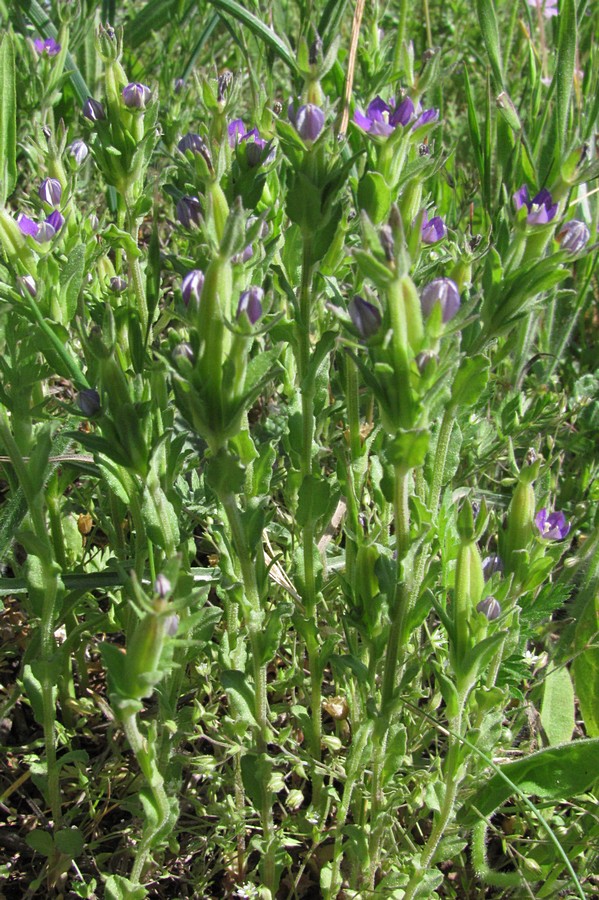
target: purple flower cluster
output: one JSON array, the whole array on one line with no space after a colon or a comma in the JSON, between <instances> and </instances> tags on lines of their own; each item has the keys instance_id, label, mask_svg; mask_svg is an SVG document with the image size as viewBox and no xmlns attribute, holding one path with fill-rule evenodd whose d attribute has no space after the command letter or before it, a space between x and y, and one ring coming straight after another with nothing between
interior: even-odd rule
<instances>
[{"instance_id":1,"label":"purple flower cluster","mask_svg":"<svg viewBox=\"0 0 599 900\"><path fill-rule=\"evenodd\" d=\"M48 57L54 57L61 51L61 45L53 38L52 37L45 39L39 38L35 38L33 43L36 51L40 56L44 55Z\"/></svg>"},{"instance_id":2,"label":"purple flower cluster","mask_svg":"<svg viewBox=\"0 0 599 900\"><path fill-rule=\"evenodd\" d=\"M398 125L405 127L411 123L413 131L439 119L439 112L434 108L423 110L419 102L416 107L410 97L405 97L396 105L393 97L388 104L378 95L367 107L365 114L357 108L354 114L354 121L362 130L373 135L386 137L392 133Z\"/></svg>"},{"instance_id":3,"label":"purple flower cluster","mask_svg":"<svg viewBox=\"0 0 599 900\"><path fill-rule=\"evenodd\" d=\"M568 534L571 528L570 524L566 519L562 511L556 511L549 513L546 508L542 508L535 517L535 523L542 537L549 540L563 540Z\"/></svg>"},{"instance_id":4,"label":"purple flower cluster","mask_svg":"<svg viewBox=\"0 0 599 900\"><path fill-rule=\"evenodd\" d=\"M529 225L543 225L549 223L556 215L558 208L558 204L554 203L550 192L545 187L530 200L527 186L523 185L512 197L516 210L520 210L523 206L527 209L528 213L526 220Z\"/></svg>"}]
</instances>

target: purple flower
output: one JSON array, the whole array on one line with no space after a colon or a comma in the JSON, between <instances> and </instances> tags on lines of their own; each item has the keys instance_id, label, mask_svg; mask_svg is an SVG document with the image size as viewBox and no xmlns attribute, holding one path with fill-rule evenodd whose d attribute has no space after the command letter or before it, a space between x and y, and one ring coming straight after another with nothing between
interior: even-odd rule
<instances>
[{"instance_id":1,"label":"purple flower","mask_svg":"<svg viewBox=\"0 0 599 900\"><path fill-rule=\"evenodd\" d=\"M57 43L54 38L51 37L46 39L38 38L34 39L34 47L39 55L44 55L48 57L52 57L57 56L61 49L61 45Z\"/></svg>"},{"instance_id":2,"label":"purple flower","mask_svg":"<svg viewBox=\"0 0 599 900\"><path fill-rule=\"evenodd\" d=\"M171 581L162 573L157 576L153 586L154 591L160 599L166 599L172 590Z\"/></svg>"},{"instance_id":3,"label":"purple flower","mask_svg":"<svg viewBox=\"0 0 599 900\"><path fill-rule=\"evenodd\" d=\"M354 120L361 129L376 136L389 136L399 124L404 128L414 118L415 108L412 99L406 96L396 107L394 99L388 104L378 95L368 106L364 115L358 108L354 114Z\"/></svg>"},{"instance_id":4,"label":"purple flower","mask_svg":"<svg viewBox=\"0 0 599 900\"><path fill-rule=\"evenodd\" d=\"M77 165L80 165L88 155L89 151L85 142L80 139L75 139L69 147L69 153L74 159Z\"/></svg>"},{"instance_id":5,"label":"purple flower","mask_svg":"<svg viewBox=\"0 0 599 900\"><path fill-rule=\"evenodd\" d=\"M431 108L420 112L412 127L412 132L422 127L438 120L439 116L439 112L436 108Z\"/></svg>"},{"instance_id":6,"label":"purple flower","mask_svg":"<svg viewBox=\"0 0 599 900\"><path fill-rule=\"evenodd\" d=\"M122 91L122 95L125 106L131 109L135 109L144 110L151 99L152 94L150 88L140 83L134 82L126 85Z\"/></svg>"},{"instance_id":7,"label":"purple flower","mask_svg":"<svg viewBox=\"0 0 599 900\"><path fill-rule=\"evenodd\" d=\"M27 236L37 237L36 236L39 230L39 225L34 221L23 213L19 213L17 217L17 224L22 233Z\"/></svg>"},{"instance_id":8,"label":"purple flower","mask_svg":"<svg viewBox=\"0 0 599 900\"><path fill-rule=\"evenodd\" d=\"M59 205L60 203L62 192L61 182L53 178L46 178L41 184L38 191L40 197L43 202L54 207Z\"/></svg>"},{"instance_id":9,"label":"purple flower","mask_svg":"<svg viewBox=\"0 0 599 900\"><path fill-rule=\"evenodd\" d=\"M440 305L442 313L442 319L443 323L447 323L458 313L460 306L460 293L457 285L452 279L441 277L433 280L423 288L420 299L422 310L425 316L429 316L436 304Z\"/></svg>"},{"instance_id":10,"label":"purple flower","mask_svg":"<svg viewBox=\"0 0 599 900\"><path fill-rule=\"evenodd\" d=\"M240 295L236 316L239 318L244 312L252 326L258 321L262 314L262 301L264 297L264 291L261 287L252 286Z\"/></svg>"},{"instance_id":11,"label":"purple flower","mask_svg":"<svg viewBox=\"0 0 599 900\"><path fill-rule=\"evenodd\" d=\"M176 95L180 94L183 90L185 86L185 82L183 78L176 78L173 85L174 92Z\"/></svg>"},{"instance_id":12,"label":"purple flower","mask_svg":"<svg viewBox=\"0 0 599 900\"><path fill-rule=\"evenodd\" d=\"M37 295L37 286L34 278L30 275L26 275L17 277L18 289L23 297L25 290L34 299Z\"/></svg>"},{"instance_id":13,"label":"purple flower","mask_svg":"<svg viewBox=\"0 0 599 900\"><path fill-rule=\"evenodd\" d=\"M234 148L238 142L246 133L245 125L242 119L238 118L230 122L228 126L228 139L230 147Z\"/></svg>"},{"instance_id":14,"label":"purple flower","mask_svg":"<svg viewBox=\"0 0 599 900\"><path fill-rule=\"evenodd\" d=\"M537 514L535 518L535 523L542 537L549 540L563 540L568 534L570 530L570 523L566 520L563 512L559 511L548 513L546 508L542 508Z\"/></svg>"},{"instance_id":15,"label":"purple flower","mask_svg":"<svg viewBox=\"0 0 599 900\"><path fill-rule=\"evenodd\" d=\"M315 141L323 130L325 119L324 111L314 104L309 103L302 106L296 112L293 102L289 107L288 112L289 118L302 140L306 142L311 143Z\"/></svg>"},{"instance_id":16,"label":"purple flower","mask_svg":"<svg viewBox=\"0 0 599 900\"><path fill-rule=\"evenodd\" d=\"M557 0L527 0L528 5L533 8L541 10L544 17L549 18L554 17L558 15Z\"/></svg>"},{"instance_id":17,"label":"purple flower","mask_svg":"<svg viewBox=\"0 0 599 900\"><path fill-rule=\"evenodd\" d=\"M194 226L199 226L201 222L202 212L201 204L199 198L191 196L185 195L178 200L176 206L176 216L178 220L185 228L189 229Z\"/></svg>"},{"instance_id":18,"label":"purple flower","mask_svg":"<svg viewBox=\"0 0 599 900\"><path fill-rule=\"evenodd\" d=\"M204 282L204 273L200 270L192 270L184 276L182 283L182 295L185 305L188 306L193 299L195 305L199 304Z\"/></svg>"},{"instance_id":19,"label":"purple flower","mask_svg":"<svg viewBox=\"0 0 599 900\"><path fill-rule=\"evenodd\" d=\"M428 244L432 244L437 242L445 237L447 233L446 227L443 220L440 216L434 216L430 221L426 210L424 210L421 226L421 236L424 243Z\"/></svg>"},{"instance_id":20,"label":"purple flower","mask_svg":"<svg viewBox=\"0 0 599 900\"><path fill-rule=\"evenodd\" d=\"M242 264L248 261L252 258L253 254L253 249L251 245L247 245L241 252L237 253L230 259L233 264Z\"/></svg>"},{"instance_id":21,"label":"purple flower","mask_svg":"<svg viewBox=\"0 0 599 900\"><path fill-rule=\"evenodd\" d=\"M246 159L250 168L255 168L263 162L269 163L274 157L274 151L271 150L266 157L264 152L268 142L261 138L257 127L246 132L244 123L242 119L235 119L228 124L228 139L230 147L233 149L243 141L246 145Z\"/></svg>"},{"instance_id":22,"label":"purple flower","mask_svg":"<svg viewBox=\"0 0 599 900\"><path fill-rule=\"evenodd\" d=\"M555 217L558 207L557 203L554 204L550 192L544 188L530 201L527 185L523 185L519 190L514 193L513 200L516 210L520 210L524 206L529 211L526 220L529 225L543 225L548 223Z\"/></svg>"},{"instance_id":23,"label":"purple flower","mask_svg":"<svg viewBox=\"0 0 599 900\"><path fill-rule=\"evenodd\" d=\"M352 322L361 339L367 340L375 335L379 329L381 324L381 315L379 310L375 306L364 299L360 295L355 295L348 305L348 311Z\"/></svg>"},{"instance_id":24,"label":"purple flower","mask_svg":"<svg viewBox=\"0 0 599 900\"><path fill-rule=\"evenodd\" d=\"M498 618L502 612L500 604L494 596L487 596L477 604L476 610L485 616L488 621L492 621Z\"/></svg>"},{"instance_id":25,"label":"purple flower","mask_svg":"<svg viewBox=\"0 0 599 900\"><path fill-rule=\"evenodd\" d=\"M54 210L46 219L45 224L49 225L53 228L56 233L61 229L64 223L64 218L58 210Z\"/></svg>"},{"instance_id":26,"label":"purple flower","mask_svg":"<svg viewBox=\"0 0 599 900\"><path fill-rule=\"evenodd\" d=\"M576 254L582 251L588 242L590 237L590 233L588 228L585 223L579 220L572 219L563 224L556 236L561 245L561 248L572 254Z\"/></svg>"},{"instance_id":27,"label":"purple flower","mask_svg":"<svg viewBox=\"0 0 599 900\"><path fill-rule=\"evenodd\" d=\"M84 103L82 113L84 117L93 122L106 120L106 114L103 106L101 102L89 96Z\"/></svg>"}]
</instances>

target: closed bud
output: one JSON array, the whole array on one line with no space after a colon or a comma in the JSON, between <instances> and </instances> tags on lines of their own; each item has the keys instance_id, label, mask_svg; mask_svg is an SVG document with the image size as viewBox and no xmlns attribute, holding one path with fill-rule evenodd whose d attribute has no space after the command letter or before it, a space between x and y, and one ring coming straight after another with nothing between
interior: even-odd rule
<instances>
[{"instance_id":1,"label":"closed bud","mask_svg":"<svg viewBox=\"0 0 599 900\"><path fill-rule=\"evenodd\" d=\"M304 142L309 143L316 141L323 129L325 120L324 111L317 106L309 103L300 107L296 113L293 104L289 107L289 117L297 132Z\"/></svg>"},{"instance_id":2,"label":"closed bud","mask_svg":"<svg viewBox=\"0 0 599 900\"><path fill-rule=\"evenodd\" d=\"M128 283L127 279L120 276L114 276L110 278L109 286L112 292L116 294L121 294L127 289Z\"/></svg>"},{"instance_id":3,"label":"closed bud","mask_svg":"<svg viewBox=\"0 0 599 900\"><path fill-rule=\"evenodd\" d=\"M24 296L26 291L34 299L37 295L37 286L34 278L30 274L25 276L22 276L17 279L18 288L22 296Z\"/></svg>"},{"instance_id":4,"label":"closed bud","mask_svg":"<svg viewBox=\"0 0 599 900\"><path fill-rule=\"evenodd\" d=\"M487 596L477 604L476 608L479 613L483 614L488 621L492 621L496 619L500 616L502 611L500 603L492 596Z\"/></svg>"},{"instance_id":5,"label":"closed bud","mask_svg":"<svg viewBox=\"0 0 599 900\"><path fill-rule=\"evenodd\" d=\"M122 96L125 106L130 109L144 110L150 101L152 96L150 88L140 83L134 82L126 85L122 91Z\"/></svg>"},{"instance_id":6,"label":"closed bud","mask_svg":"<svg viewBox=\"0 0 599 900\"><path fill-rule=\"evenodd\" d=\"M262 301L264 297L264 290L259 287L253 286L241 293L237 309L237 317L238 319L244 312L252 326L258 321L262 314Z\"/></svg>"},{"instance_id":7,"label":"closed bud","mask_svg":"<svg viewBox=\"0 0 599 900\"><path fill-rule=\"evenodd\" d=\"M233 75L231 71L226 70L219 75L217 85L217 103L224 103L225 101L231 85L233 81Z\"/></svg>"},{"instance_id":8,"label":"closed bud","mask_svg":"<svg viewBox=\"0 0 599 900\"><path fill-rule=\"evenodd\" d=\"M588 228L585 223L579 220L572 219L564 224L561 228L556 237L560 244L562 249L572 254L578 254L584 249L588 242L590 237L590 233Z\"/></svg>"},{"instance_id":9,"label":"closed bud","mask_svg":"<svg viewBox=\"0 0 599 900\"><path fill-rule=\"evenodd\" d=\"M385 225L380 229L379 236L380 243L386 258L387 262L392 263L395 259L395 244L392 227Z\"/></svg>"},{"instance_id":10,"label":"closed bud","mask_svg":"<svg viewBox=\"0 0 599 900\"><path fill-rule=\"evenodd\" d=\"M213 166L210 152L208 147L200 135L190 132L182 137L177 145L180 152L185 155L188 151L195 155L201 156L207 165L209 172L213 172Z\"/></svg>"},{"instance_id":11,"label":"closed bud","mask_svg":"<svg viewBox=\"0 0 599 900\"><path fill-rule=\"evenodd\" d=\"M83 389L78 394L76 400L78 406L82 413L89 418L91 418L97 414L101 408L100 397L97 391L93 389Z\"/></svg>"},{"instance_id":12,"label":"closed bud","mask_svg":"<svg viewBox=\"0 0 599 900\"><path fill-rule=\"evenodd\" d=\"M378 332L382 321L380 312L374 305L357 295L349 302L348 311L352 322L359 336L363 340L367 340L372 337Z\"/></svg>"},{"instance_id":13,"label":"closed bud","mask_svg":"<svg viewBox=\"0 0 599 900\"><path fill-rule=\"evenodd\" d=\"M62 187L59 181L53 178L46 178L40 185L38 193L42 201L50 206L56 207L60 204L62 193Z\"/></svg>"},{"instance_id":14,"label":"closed bud","mask_svg":"<svg viewBox=\"0 0 599 900\"><path fill-rule=\"evenodd\" d=\"M177 201L176 208L176 216L178 220L185 228L189 229L195 226L199 226L202 218L202 209L200 200L196 197L186 195L182 197Z\"/></svg>"},{"instance_id":15,"label":"closed bud","mask_svg":"<svg viewBox=\"0 0 599 900\"><path fill-rule=\"evenodd\" d=\"M495 573L503 574L504 568L501 558L497 555L491 555L484 558L482 564L485 581L488 581Z\"/></svg>"},{"instance_id":16,"label":"closed bud","mask_svg":"<svg viewBox=\"0 0 599 900\"><path fill-rule=\"evenodd\" d=\"M192 270L184 276L181 287L183 300L187 307L192 300L195 305L199 304L204 283L204 273L199 270Z\"/></svg>"},{"instance_id":17,"label":"closed bud","mask_svg":"<svg viewBox=\"0 0 599 900\"><path fill-rule=\"evenodd\" d=\"M456 284L452 279L446 278L436 278L424 287L421 294L421 304L424 315L428 317L437 303L441 306L442 318L443 323L447 323L458 313L460 306L460 296L458 288Z\"/></svg>"},{"instance_id":18,"label":"closed bud","mask_svg":"<svg viewBox=\"0 0 599 900\"><path fill-rule=\"evenodd\" d=\"M85 142L80 139L75 139L70 145L68 150L69 154L74 160L78 167L81 165L88 155L89 150Z\"/></svg>"},{"instance_id":19,"label":"closed bud","mask_svg":"<svg viewBox=\"0 0 599 900\"><path fill-rule=\"evenodd\" d=\"M173 349L172 354L174 360L180 359L187 359L192 365L195 361L193 350L190 343L186 342L182 342Z\"/></svg>"},{"instance_id":20,"label":"closed bud","mask_svg":"<svg viewBox=\"0 0 599 900\"><path fill-rule=\"evenodd\" d=\"M101 102L89 96L84 103L82 113L84 117L93 122L102 121L106 120L106 114L103 106Z\"/></svg>"},{"instance_id":21,"label":"closed bud","mask_svg":"<svg viewBox=\"0 0 599 900\"><path fill-rule=\"evenodd\" d=\"M172 589L171 583L165 575L161 573L157 577L153 586L155 594L157 594L160 599L166 599L170 593Z\"/></svg>"}]
</instances>

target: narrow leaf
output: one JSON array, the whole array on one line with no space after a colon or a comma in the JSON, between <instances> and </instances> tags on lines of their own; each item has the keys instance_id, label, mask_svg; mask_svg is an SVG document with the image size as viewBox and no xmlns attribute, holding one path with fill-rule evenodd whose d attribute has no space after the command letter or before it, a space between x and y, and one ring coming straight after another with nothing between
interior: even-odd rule
<instances>
[{"instance_id":1,"label":"narrow leaf","mask_svg":"<svg viewBox=\"0 0 599 900\"><path fill-rule=\"evenodd\" d=\"M545 679L543 699L541 707L541 721L549 742L552 746L570 741L575 727L574 693L571 679L567 668L563 666L552 670Z\"/></svg>"},{"instance_id":2,"label":"narrow leaf","mask_svg":"<svg viewBox=\"0 0 599 900\"><path fill-rule=\"evenodd\" d=\"M296 73L297 67L296 62L288 47L278 35L262 21L243 6L235 0L209 0L210 4L222 13L227 13L239 22L244 25L282 60L288 66L292 73Z\"/></svg>"},{"instance_id":3,"label":"narrow leaf","mask_svg":"<svg viewBox=\"0 0 599 900\"><path fill-rule=\"evenodd\" d=\"M17 178L16 163L16 99L14 47L11 34L5 34L0 47L0 83L2 87L0 94L0 206L4 205L6 200L12 193L15 187Z\"/></svg>"}]
</instances>

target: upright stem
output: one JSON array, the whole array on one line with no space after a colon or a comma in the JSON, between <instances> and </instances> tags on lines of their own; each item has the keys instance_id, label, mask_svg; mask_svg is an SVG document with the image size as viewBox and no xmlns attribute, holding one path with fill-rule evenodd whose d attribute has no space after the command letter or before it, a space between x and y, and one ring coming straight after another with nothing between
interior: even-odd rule
<instances>
[{"instance_id":1,"label":"upright stem","mask_svg":"<svg viewBox=\"0 0 599 900\"><path fill-rule=\"evenodd\" d=\"M394 506L397 564L396 590L393 605L392 619L388 642L384 667L381 706L384 711L392 700L395 687L397 666L400 649L400 641L403 630L409 596L408 587L403 577L402 568L402 562L409 546L409 471L401 466L395 466Z\"/></svg>"}]
</instances>

